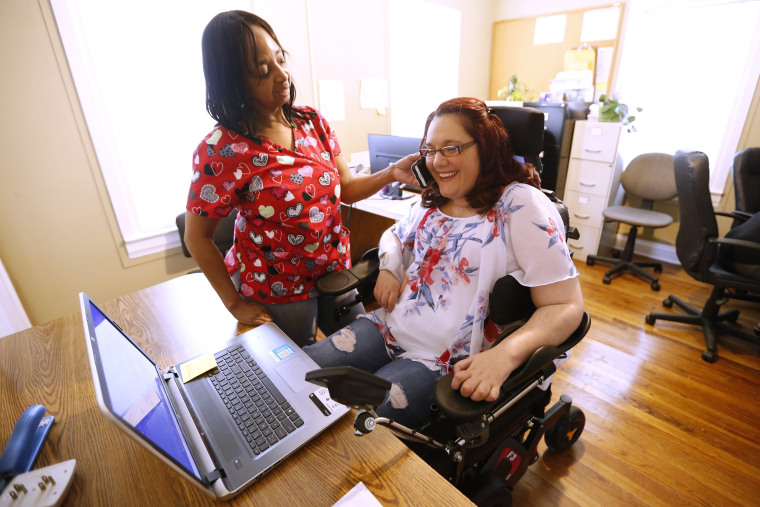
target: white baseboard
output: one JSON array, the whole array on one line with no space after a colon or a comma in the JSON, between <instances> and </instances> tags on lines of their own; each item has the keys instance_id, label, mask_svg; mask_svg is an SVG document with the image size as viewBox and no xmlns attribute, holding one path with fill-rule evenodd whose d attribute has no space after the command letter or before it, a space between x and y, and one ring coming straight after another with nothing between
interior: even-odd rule
<instances>
[{"instance_id":1,"label":"white baseboard","mask_svg":"<svg viewBox=\"0 0 760 507\"><path fill-rule=\"evenodd\" d=\"M677 256L675 246L662 243L637 238L634 250L635 254L654 259L655 260L671 264L680 265L680 262ZM614 249L624 251L627 239L627 235L623 235L617 234Z\"/></svg>"}]
</instances>

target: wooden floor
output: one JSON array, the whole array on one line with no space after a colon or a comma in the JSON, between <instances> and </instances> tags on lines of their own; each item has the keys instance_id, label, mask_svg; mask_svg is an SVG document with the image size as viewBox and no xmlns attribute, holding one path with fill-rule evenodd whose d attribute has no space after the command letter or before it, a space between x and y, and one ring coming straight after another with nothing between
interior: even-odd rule
<instances>
[{"instance_id":1,"label":"wooden floor","mask_svg":"<svg viewBox=\"0 0 760 507\"><path fill-rule=\"evenodd\" d=\"M681 310L662 307L662 300L671 293L701 308L711 288L690 278L678 267L666 265L660 279L662 291L652 292L648 283L626 274L606 286L601 281L607 266L577 262L587 309L592 319L591 330L554 378L554 398L565 392L586 415L586 427L579 441L570 450L559 454L544 453L545 445L541 443L542 458L532 466L514 490L515 505L541 506L546 505L662 506L683 505L760 505L760 347L725 338L719 338L719 360L711 365L700 358L705 343L699 327L661 321L650 327L643 320L648 312L676 313ZM741 309L738 324L751 331L760 318L760 304L731 300L722 307Z\"/></svg>"}]
</instances>

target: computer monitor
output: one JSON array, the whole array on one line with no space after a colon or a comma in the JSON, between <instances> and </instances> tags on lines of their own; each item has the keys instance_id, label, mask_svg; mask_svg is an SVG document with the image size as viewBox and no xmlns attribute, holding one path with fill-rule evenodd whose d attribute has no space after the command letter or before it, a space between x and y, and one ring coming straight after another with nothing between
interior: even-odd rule
<instances>
[{"instance_id":1,"label":"computer monitor","mask_svg":"<svg viewBox=\"0 0 760 507\"><path fill-rule=\"evenodd\" d=\"M371 172L374 173L386 168L392 163L397 161L405 156L419 151L421 140L420 138L415 138L386 135L368 134L368 141Z\"/></svg>"}]
</instances>

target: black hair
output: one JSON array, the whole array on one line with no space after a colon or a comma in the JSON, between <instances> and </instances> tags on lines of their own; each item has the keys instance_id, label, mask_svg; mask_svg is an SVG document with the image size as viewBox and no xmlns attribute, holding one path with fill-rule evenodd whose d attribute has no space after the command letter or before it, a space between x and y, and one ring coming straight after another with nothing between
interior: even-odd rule
<instances>
[{"instance_id":1,"label":"black hair","mask_svg":"<svg viewBox=\"0 0 760 507\"><path fill-rule=\"evenodd\" d=\"M206 89L206 108L210 116L220 124L232 130L248 135L253 135L258 118L246 86L246 78L258 75L258 68L253 68L257 51L255 38L251 29L255 26L261 27L269 34L281 50L285 53L271 26L262 18L249 12L236 10L217 14L205 27L202 37L202 55ZM290 89L290 101L282 107L286 120L294 126L294 118L307 119L311 117L293 106L296 94L295 86L291 80Z\"/></svg>"}]
</instances>

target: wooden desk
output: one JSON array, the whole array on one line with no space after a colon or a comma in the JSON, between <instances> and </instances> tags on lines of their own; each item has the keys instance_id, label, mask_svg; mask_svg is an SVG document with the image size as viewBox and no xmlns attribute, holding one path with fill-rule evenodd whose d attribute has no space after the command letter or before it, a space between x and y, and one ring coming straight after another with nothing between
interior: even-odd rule
<instances>
[{"instance_id":1,"label":"wooden desk","mask_svg":"<svg viewBox=\"0 0 760 507\"><path fill-rule=\"evenodd\" d=\"M56 419L36 466L41 467L76 458L76 477L65 501L65 505L205 505L214 503L210 498L106 420L97 407L87 354L81 317L79 313L0 339L0 446L6 443L18 417L30 405L41 403ZM228 504L235 505L331 506L361 480L383 505L472 505L463 495L427 465L383 427L362 438L353 435L353 415L349 414ZM237 323L223 306L202 274L190 274L100 305L147 353L163 367L203 352L213 351L217 345L249 329Z\"/></svg>"}]
</instances>

